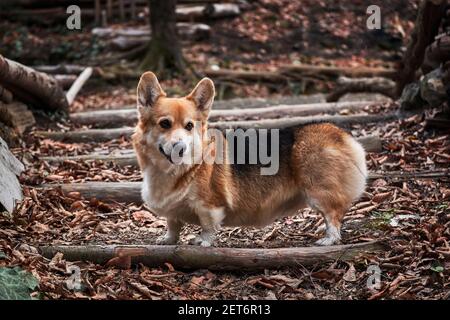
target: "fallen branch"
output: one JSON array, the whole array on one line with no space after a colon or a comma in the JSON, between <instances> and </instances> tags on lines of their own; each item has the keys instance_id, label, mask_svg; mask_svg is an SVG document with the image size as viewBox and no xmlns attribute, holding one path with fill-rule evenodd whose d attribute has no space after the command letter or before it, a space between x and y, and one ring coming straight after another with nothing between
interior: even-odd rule
<instances>
[{"instance_id":1,"label":"fallen branch","mask_svg":"<svg viewBox=\"0 0 450 320\"><path fill-rule=\"evenodd\" d=\"M74 75L82 73L87 67L86 66L67 64L60 64L58 65L48 65L34 66L33 68L38 71L53 75L60 74L69 74ZM93 72L94 76L99 74L101 69L99 68L93 68Z\"/></svg>"},{"instance_id":2,"label":"fallen branch","mask_svg":"<svg viewBox=\"0 0 450 320\"><path fill-rule=\"evenodd\" d=\"M338 260L349 261L361 254L384 250L385 246L378 242L373 241L364 243L331 246L311 247L262 249L202 247L198 246L188 246L138 245L105 245L61 246L40 246L39 250L43 256L51 259L56 253L61 252L66 260L73 261L87 261L98 264L105 264L113 258L130 258L132 264L143 264L149 267L159 267L169 263L178 269L239 270L255 270L285 267L293 267L314 265Z\"/></svg>"},{"instance_id":3,"label":"fallen branch","mask_svg":"<svg viewBox=\"0 0 450 320\"><path fill-rule=\"evenodd\" d=\"M236 109L220 110L211 110L209 118L210 121L238 119L259 118L273 118L289 116L299 116L314 115L322 113L334 113L342 110L359 111L365 109L369 109L371 105L377 104L369 101L362 102L321 103L314 104L292 105L281 105L262 108ZM138 119L138 115L136 109L117 109L113 110L90 111L75 113L70 115L70 120L75 123L81 125L94 125L97 127L103 127L125 125L131 125L136 123Z\"/></svg>"},{"instance_id":4,"label":"fallen branch","mask_svg":"<svg viewBox=\"0 0 450 320\"><path fill-rule=\"evenodd\" d=\"M115 154L110 155L100 154L94 154L74 156L58 157L41 157L40 160L45 161L51 163L62 163L66 161L85 161L90 162L95 161L99 161L107 163L113 163L119 166L129 166L127 165L137 166L137 160L133 149L128 149L126 150L121 150L121 154ZM375 135L360 137L356 140L362 144L366 152L382 152L382 143L380 137Z\"/></svg>"},{"instance_id":5,"label":"fallen branch","mask_svg":"<svg viewBox=\"0 0 450 320\"><path fill-rule=\"evenodd\" d=\"M61 188L62 192L66 194L73 192L79 192L81 196L87 199L95 198L104 201L114 201L124 203L142 204L141 193L142 182L84 182L86 183L54 184L45 184L40 187L47 188ZM444 179L449 180L450 170L446 170L444 171L420 172L405 172L395 171L379 173L369 173L368 180L384 179L391 181L405 181L413 179Z\"/></svg>"},{"instance_id":6,"label":"fallen branch","mask_svg":"<svg viewBox=\"0 0 450 320\"><path fill-rule=\"evenodd\" d=\"M339 100L343 96L348 93L360 93L365 92L376 93L380 93L393 99L396 99L395 82L391 80L384 78L377 77L373 78L359 78L353 79L345 77L339 77L337 85L333 92L327 96L327 102L334 102Z\"/></svg>"},{"instance_id":7,"label":"fallen branch","mask_svg":"<svg viewBox=\"0 0 450 320\"><path fill-rule=\"evenodd\" d=\"M54 78L44 73L39 72L14 61L7 59L0 55L0 82L5 88L13 93L15 97L24 102L30 103L40 108L48 109L53 111L57 110L68 111L68 103L66 98L62 89Z\"/></svg>"},{"instance_id":8,"label":"fallen branch","mask_svg":"<svg viewBox=\"0 0 450 320\"><path fill-rule=\"evenodd\" d=\"M76 96L83 86L93 73L93 69L91 67L87 67L78 77L67 92L66 97L69 105L71 105L73 102Z\"/></svg>"}]
</instances>

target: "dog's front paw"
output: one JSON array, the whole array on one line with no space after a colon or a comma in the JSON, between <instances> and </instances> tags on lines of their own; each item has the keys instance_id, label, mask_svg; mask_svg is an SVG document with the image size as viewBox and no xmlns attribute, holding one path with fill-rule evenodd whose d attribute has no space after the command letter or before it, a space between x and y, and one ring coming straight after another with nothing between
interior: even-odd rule
<instances>
[{"instance_id":1,"label":"dog's front paw","mask_svg":"<svg viewBox=\"0 0 450 320\"><path fill-rule=\"evenodd\" d=\"M316 241L315 244L321 246L329 246L337 243L341 240L338 238L333 237L329 236L326 236Z\"/></svg>"},{"instance_id":2,"label":"dog's front paw","mask_svg":"<svg viewBox=\"0 0 450 320\"><path fill-rule=\"evenodd\" d=\"M212 244L212 240L210 239L206 239L200 235L201 236L197 236L190 241L191 246L192 245L196 245L204 247L210 247Z\"/></svg>"},{"instance_id":3,"label":"dog's front paw","mask_svg":"<svg viewBox=\"0 0 450 320\"><path fill-rule=\"evenodd\" d=\"M157 237L156 243L159 245L171 245L176 244L178 240L177 237L167 233L165 235L158 238Z\"/></svg>"}]
</instances>

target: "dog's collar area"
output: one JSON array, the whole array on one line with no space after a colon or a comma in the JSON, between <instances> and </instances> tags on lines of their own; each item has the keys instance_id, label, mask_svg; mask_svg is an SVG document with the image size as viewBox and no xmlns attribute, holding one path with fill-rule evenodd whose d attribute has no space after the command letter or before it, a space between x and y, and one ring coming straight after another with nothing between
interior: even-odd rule
<instances>
[{"instance_id":1,"label":"dog's collar area","mask_svg":"<svg viewBox=\"0 0 450 320\"><path fill-rule=\"evenodd\" d=\"M171 158L171 156L166 154L162 146L163 145L159 145L159 150L162 155L173 164L174 163Z\"/></svg>"}]
</instances>

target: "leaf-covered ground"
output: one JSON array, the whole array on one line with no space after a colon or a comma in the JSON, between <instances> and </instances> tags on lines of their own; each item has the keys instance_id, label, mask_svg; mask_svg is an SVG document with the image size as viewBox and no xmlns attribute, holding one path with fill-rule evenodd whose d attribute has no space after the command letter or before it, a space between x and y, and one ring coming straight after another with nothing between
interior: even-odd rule
<instances>
[{"instance_id":1,"label":"leaf-covered ground","mask_svg":"<svg viewBox=\"0 0 450 320\"><path fill-rule=\"evenodd\" d=\"M142 206L100 202L95 199L82 199L75 193L64 196L58 190L42 191L32 187L41 183L97 181L137 181L141 179L137 168L129 167L121 168L105 163L77 163L68 161L60 165L53 165L37 160L38 155L76 154L99 150L112 150L131 146L124 140L101 144L68 144L38 139L31 137L25 147L12 150L29 166L26 174L22 176L26 197L12 218L0 217L0 250L5 254L0 257L0 266L21 266L31 271L40 281L39 290L45 298L133 299L137 298L170 299L238 298L247 299L350 299L373 298L426 299L449 298L450 185L448 176L431 180L417 178L399 183L388 177L371 182L364 197L357 202L346 217L343 233L343 243L353 243L382 238L388 245L390 250L375 256L363 255L351 263L336 262L309 268L302 267L267 270L262 273L215 273L205 270L189 271L175 270L170 266L152 269L141 265L129 270L84 263L75 263L81 270L83 289L79 291L68 290L66 282L69 277L68 267L72 264L59 255L49 260L37 254L36 247L45 244L126 243L152 243L164 232L165 222L152 214ZM422 116L415 116L405 120L364 127L353 127L353 131L366 134L377 133L383 138L383 152L366 156L371 171L415 171L448 169L450 158L449 134L424 131ZM245 228L226 228L221 231L216 245L239 247L281 247L310 246L318 237L317 228L322 222L318 214L306 208L296 216L283 219L263 229ZM377 264L382 269L382 290L370 291L366 286L368 265ZM199 232L197 227L189 227L183 232L182 241L187 242L193 233Z\"/></svg>"}]
</instances>

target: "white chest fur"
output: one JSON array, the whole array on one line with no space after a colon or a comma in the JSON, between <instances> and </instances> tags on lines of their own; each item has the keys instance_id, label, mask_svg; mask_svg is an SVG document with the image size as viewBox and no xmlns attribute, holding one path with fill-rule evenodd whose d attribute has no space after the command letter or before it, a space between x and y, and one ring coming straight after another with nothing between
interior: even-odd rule
<instances>
[{"instance_id":1,"label":"white chest fur","mask_svg":"<svg viewBox=\"0 0 450 320\"><path fill-rule=\"evenodd\" d=\"M141 192L142 198L146 205L159 215L163 215L170 210L177 207L186 197L189 191L189 187L174 191L174 186L177 179L177 172L163 173L149 166L143 173L143 182Z\"/></svg>"}]
</instances>

